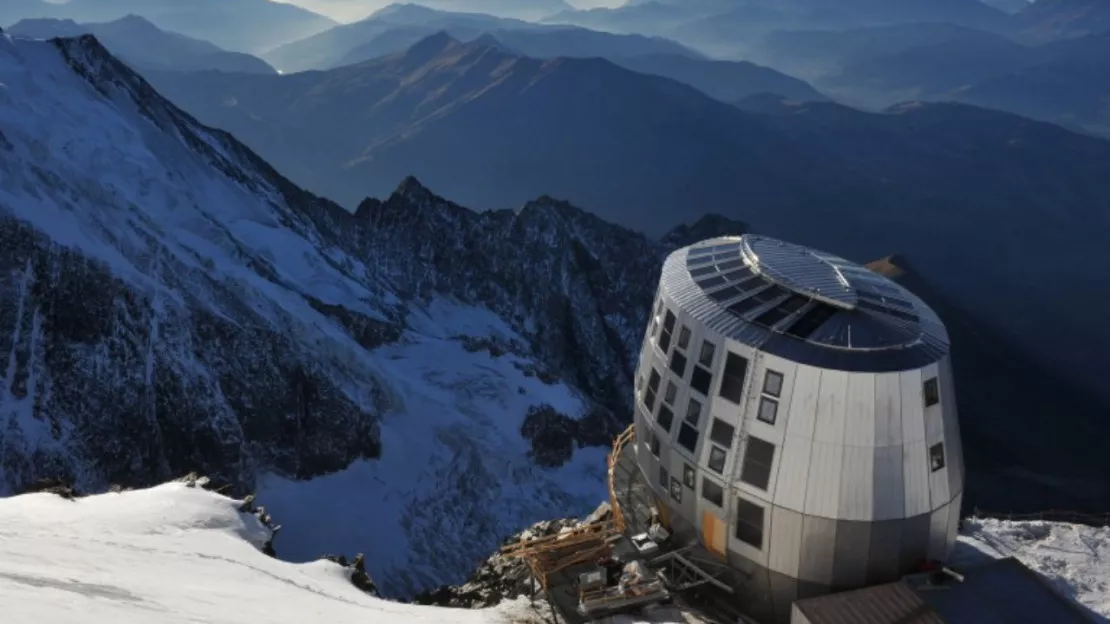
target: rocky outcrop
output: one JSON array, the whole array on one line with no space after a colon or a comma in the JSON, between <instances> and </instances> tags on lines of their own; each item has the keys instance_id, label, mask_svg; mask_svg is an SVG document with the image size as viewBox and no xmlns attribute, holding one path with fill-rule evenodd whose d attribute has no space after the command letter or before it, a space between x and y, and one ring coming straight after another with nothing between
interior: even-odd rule
<instances>
[{"instance_id":1,"label":"rocky outcrop","mask_svg":"<svg viewBox=\"0 0 1110 624\"><path fill-rule=\"evenodd\" d=\"M413 603L448 607L477 609L495 606L503 600L532 595L537 591L527 564L521 559L506 557L498 552L482 562L465 583L457 586L444 586L418 594L413 599ZM606 519L610 512L609 503L604 503L584 519L569 518L539 522L503 541L503 546L525 540L554 535L584 525Z\"/></svg>"}]
</instances>

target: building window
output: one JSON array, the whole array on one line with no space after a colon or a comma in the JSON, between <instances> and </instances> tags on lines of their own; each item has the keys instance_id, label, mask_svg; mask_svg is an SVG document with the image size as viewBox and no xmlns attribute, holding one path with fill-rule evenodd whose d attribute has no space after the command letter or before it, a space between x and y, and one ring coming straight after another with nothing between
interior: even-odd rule
<instances>
[{"instance_id":1,"label":"building window","mask_svg":"<svg viewBox=\"0 0 1110 624\"><path fill-rule=\"evenodd\" d=\"M673 422L673 411L665 405L660 405L659 412L658 411L657 421L661 428L670 433Z\"/></svg>"},{"instance_id":2,"label":"building window","mask_svg":"<svg viewBox=\"0 0 1110 624\"><path fill-rule=\"evenodd\" d=\"M703 476L702 483L701 494L704 499L712 503L718 507L724 508L724 494L723 487Z\"/></svg>"},{"instance_id":3,"label":"building window","mask_svg":"<svg viewBox=\"0 0 1110 624\"><path fill-rule=\"evenodd\" d=\"M784 377L781 373L771 370L766 370L763 388L763 393L776 398L780 398Z\"/></svg>"},{"instance_id":4,"label":"building window","mask_svg":"<svg viewBox=\"0 0 1110 624\"><path fill-rule=\"evenodd\" d=\"M685 418L685 421L695 427L699 427L701 409L702 407L701 403L695 399L691 398L688 403L688 407Z\"/></svg>"},{"instance_id":5,"label":"building window","mask_svg":"<svg viewBox=\"0 0 1110 624\"><path fill-rule=\"evenodd\" d=\"M672 477L670 481L670 493L673 500L678 503L681 503L682 497L682 484L676 479Z\"/></svg>"},{"instance_id":6,"label":"building window","mask_svg":"<svg viewBox=\"0 0 1110 624\"><path fill-rule=\"evenodd\" d=\"M771 425L776 424L778 403L777 401L768 397L761 397L761 399L757 419Z\"/></svg>"},{"instance_id":7,"label":"building window","mask_svg":"<svg viewBox=\"0 0 1110 624\"><path fill-rule=\"evenodd\" d=\"M650 340L655 340L657 335L658 326L659 326L657 318L653 318L651 325L650 336Z\"/></svg>"},{"instance_id":8,"label":"building window","mask_svg":"<svg viewBox=\"0 0 1110 624\"><path fill-rule=\"evenodd\" d=\"M742 397L744 381L748 364L746 359L732 352L728 352L723 374L721 386L719 393L720 396L736 404L740 405Z\"/></svg>"},{"instance_id":9,"label":"building window","mask_svg":"<svg viewBox=\"0 0 1110 624\"><path fill-rule=\"evenodd\" d=\"M695 366L692 375L690 384L693 389L706 396L710 396L710 390L712 382L712 376L710 372L700 366Z\"/></svg>"},{"instance_id":10,"label":"building window","mask_svg":"<svg viewBox=\"0 0 1110 624\"><path fill-rule=\"evenodd\" d=\"M651 440L650 450L653 455L658 458L660 454L660 443L657 433L656 435L653 431L650 436Z\"/></svg>"},{"instance_id":11,"label":"building window","mask_svg":"<svg viewBox=\"0 0 1110 624\"><path fill-rule=\"evenodd\" d=\"M735 429L732 425L718 418L714 418L710 434L710 438L713 442L722 446L727 449L731 449Z\"/></svg>"},{"instance_id":12,"label":"building window","mask_svg":"<svg viewBox=\"0 0 1110 624\"><path fill-rule=\"evenodd\" d=\"M775 449L775 445L754 437L748 437L744 454L740 480L748 484L763 490L768 488Z\"/></svg>"},{"instance_id":13,"label":"building window","mask_svg":"<svg viewBox=\"0 0 1110 624\"><path fill-rule=\"evenodd\" d=\"M680 378L684 377L687 360L686 356L676 349L672 354L669 367L672 372Z\"/></svg>"},{"instance_id":14,"label":"building window","mask_svg":"<svg viewBox=\"0 0 1110 624\"><path fill-rule=\"evenodd\" d=\"M708 463L708 467L718 473L723 475L727 456L726 451L718 447L714 446L711 449Z\"/></svg>"},{"instance_id":15,"label":"building window","mask_svg":"<svg viewBox=\"0 0 1110 624\"><path fill-rule=\"evenodd\" d=\"M665 466L661 464L659 470L659 483L664 489L668 487L669 481L669 474Z\"/></svg>"},{"instance_id":16,"label":"building window","mask_svg":"<svg viewBox=\"0 0 1110 624\"><path fill-rule=\"evenodd\" d=\"M696 485L696 472L694 468L688 464L684 464L684 482L686 486L692 490Z\"/></svg>"},{"instance_id":17,"label":"building window","mask_svg":"<svg viewBox=\"0 0 1110 624\"><path fill-rule=\"evenodd\" d=\"M677 386L673 382L669 381L668 382L666 389L664 398L664 402L670 405L673 405L675 401L677 393Z\"/></svg>"},{"instance_id":18,"label":"building window","mask_svg":"<svg viewBox=\"0 0 1110 624\"><path fill-rule=\"evenodd\" d=\"M670 344L675 321L675 315L669 310L667 310L665 316L661 336L660 334L659 343L660 349L666 354L669 350Z\"/></svg>"},{"instance_id":19,"label":"building window","mask_svg":"<svg viewBox=\"0 0 1110 624\"><path fill-rule=\"evenodd\" d=\"M945 467L945 461L944 446L942 442L931 446L929 451L931 470L934 472Z\"/></svg>"},{"instance_id":20,"label":"building window","mask_svg":"<svg viewBox=\"0 0 1110 624\"><path fill-rule=\"evenodd\" d=\"M764 514L764 508L744 499L736 498L737 519L735 530L735 537L739 540L758 549L762 550L763 540Z\"/></svg>"},{"instance_id":21,"label":"building window","mask_svg":"<svg viewBox=\"0 0 1110 624\"><path fill-rule=\"evenodd\" d=\"M687 423L685 422L681 425L678 437L678 443L691 453L695 453L698 440L698 431Z\"/></svg>"},{"instance_id":22,"label":"building window","mask_svg":"<svg viewBox=\"0 0 1110 624\"><path fill-rule=\"evenodd\" d=\"M689 328L685 326L681 326L677 347L685 351L688 347L691 335Z\"/></svg>"},{"instance_id":23,"label":"building window","mask_svg":"<svg viewBox=\"0 0 1110 624\"><path fill-rule=\"evenodd\" d=\"M707 368L712 368L712 364L716 346L708 341L703 341L698 358L698 363Z\"/></svg>"},{"instance_id":24,"label":"building window","mask_svg":"<svg viewBox=\"0 0 1110 624\"><path fill-rule=\"evenodd\" d=\"M656 395L661 378L660 374L657 370L653 368L650 374L649 379L648 386L644 396L644 403L649 411L653 411L655 403Z\"/></svg>"},{"instance_id":25,"label":"building window","mask_svg":"<svg viewBox=\"0 0 1110 624\"><path fill-rule=\"evenodd\" d=\"M662 313L663 307L663 301L660 296L657 301L656 307L655 309L654 316L658 316Z\"/></svg>"},{"instance_id":26,"label":"building window","mask_svg":"<svg viewBox=\"0 0 1110 624\"><path fill-rule=\"evenodd\" d=\"M636 392L638 392L643 389L644 381L643 375L637 375L636 380L635 388Z\"/></svg>"},{"instance_id":27,"label":"building window","mask_svg":"<svg viewBox=\"0 0 1110 624\"><path fill-rule=\"evenodd\" d=\"M928 407L935 405L939 402L939 385L937 377L933 377L925 381L924 386L924 394L925 406Z\"/></svg>"}]
</instances>

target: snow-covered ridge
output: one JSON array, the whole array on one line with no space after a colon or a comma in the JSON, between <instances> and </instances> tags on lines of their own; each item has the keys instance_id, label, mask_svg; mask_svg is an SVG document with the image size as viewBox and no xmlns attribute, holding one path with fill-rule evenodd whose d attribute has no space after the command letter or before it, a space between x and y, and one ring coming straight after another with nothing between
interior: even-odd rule
<instances>
[{"instance_id":1,"label":"snow-covered ridge","mask_svg":"<svg viewBox=\"0 0 1110 624\"><path fill-rule=\"evenodd\" d=\"M268 557L259 550L270 533L253 515L238 512L239 502L180 482L142 490L92 496L71 501L51 494L31 494L0 500L0 598L5 621L65 624L78 620L89 623L152 624L203 622L210 624L337 622L359 621L404 624L423 622L491 623L528 622L531 616L527 600L510 601L492 609L476 611L415 606L377 599L358 590L349 581L349 570L327 560L295 565Z\"/></svg>"},{"instance_id":2,"label":"snow-covered ridge","mask_svg":"<svg viewBox=\"0 0 1110 624\"><path fill-rule=\"evenodd\" d=\"M308 561L325 552L364 551L384 593L397 596L462 579L503 537L536 520L587 511L603 493L604 449L579 445L605 443L629 399L631 360L639 345L664 247L547 198L516 212L480 214L451 205L410 179L390 198L357 216L295 187L228 134L207 128L171 105L90 37L44 42L0 36L0 495L44 477L62 478L84 491L103 491L110 484L149 485L195 470L244 488L259 486L274 513L289 518L283 555ZM556 468L538 468L529 455L537 448L521 434L528 415L543 405L553 417L527 430L539 442L553 444L543 427L564 431L573 420L574 437L554 436Z\"/></svg>"}]
</instances>

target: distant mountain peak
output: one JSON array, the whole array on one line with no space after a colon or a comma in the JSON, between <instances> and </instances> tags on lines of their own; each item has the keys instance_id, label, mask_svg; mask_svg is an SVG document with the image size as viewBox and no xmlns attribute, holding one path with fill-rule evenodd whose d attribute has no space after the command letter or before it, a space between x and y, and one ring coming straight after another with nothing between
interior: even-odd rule
<instances>
[{"instance_id":1,"label":"distant mountain peak","mask_svg":"<svg viewBox=\"0 0 1110 624\"><path fill-rule=\"evenodd\" d=\"M404 178L392 194L392 197L398 197L406 199L410 201L423 201L441 199L430 190L413 175L409 175Z\"/></svg>"},{"instance_id":2,"label":"distant mountain peak","mask_svg":"<svg viewBox=\"0 0 1110 624\"><path fill-rule=\"evenodd\" d=\"M410 47L405 54L407 56L411 58L417 58L430 60L442 54L452 48L462 45L460 41L451 36L446 30L440 30L422 39Z\"/></svg>"}]
</instances>

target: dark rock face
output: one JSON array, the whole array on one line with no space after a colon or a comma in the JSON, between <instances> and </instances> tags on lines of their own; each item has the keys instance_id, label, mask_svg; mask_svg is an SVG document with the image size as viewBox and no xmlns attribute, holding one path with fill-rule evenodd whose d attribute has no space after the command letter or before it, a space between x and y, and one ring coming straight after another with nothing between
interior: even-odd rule
<instances>
[{"instance_id":1,"label":"dark rock face","mask_svg":"<svg viewBox=\"0 0 1110 624\"><path fill-rule=\"evenodd\" d=\"M569 444L607 444L630 419L633 363L638 354L663 258L673 248L693 242L693 238L744 232L744 224L712 216L676 231L659 243L562 202L545 196L515 211L475 212L437 196L410 176L387 200L368 199L359 206L355 216L362 224L362 247L375 264L389 266L400 286L415 298L442 292L497 312L530 341L532 351L557 377L581 389L598 406L587 422L576 424L542 414L543 421L526 425L526 437L542 436L538 460L556 466L568 456Z\"/></svg>"}]
</instances>

